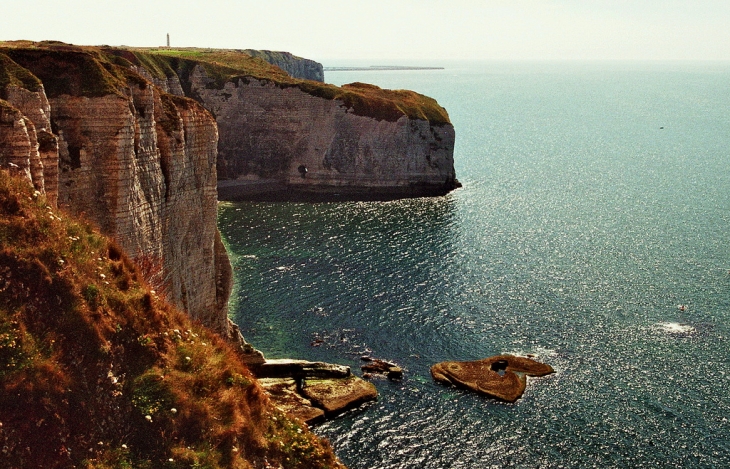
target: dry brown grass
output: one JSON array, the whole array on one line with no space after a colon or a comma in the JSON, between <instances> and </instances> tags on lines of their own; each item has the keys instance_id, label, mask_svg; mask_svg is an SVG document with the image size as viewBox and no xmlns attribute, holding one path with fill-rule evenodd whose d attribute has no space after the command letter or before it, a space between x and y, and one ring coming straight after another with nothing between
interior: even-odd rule
<instances>
[{"instance_id":1,"label":"dry brown grass","mask_svg":"<svg viewBox=\"0 0 730 469\"><path fill-rule=\"evenodd\" d=\"M341 467L326 442L321 441L296 422L292 422L271 407L266 396L234 352L217 336L172 308L149 289L135 264L114 244L91 227L49 207L26 181L2 171L0 175L0 438L3 467L241 468L264 467L265 462L290 468Z\"/></svg>"}]
</instances>

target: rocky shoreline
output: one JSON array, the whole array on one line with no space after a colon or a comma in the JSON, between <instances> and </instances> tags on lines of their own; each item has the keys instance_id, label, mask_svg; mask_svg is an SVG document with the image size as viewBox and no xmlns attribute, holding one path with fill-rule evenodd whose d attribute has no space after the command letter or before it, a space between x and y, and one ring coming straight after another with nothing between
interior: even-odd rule
<instances>
[{"instance_id":1,"label":"rocky shoreline","mask_svg":"<svg viewBox=\"0 0 730 469\"><path fill-rule=\"evenodd\" d=\"M350 367L328 363L289 359L270 359L258 364L249 364L250 369L261 385L268 393L273 404L286 413L308 424L315 424L376 399L378 394L374 385L352 374Z\"/></svg>"},{"instance_id":2,"label":"rocky shoreline","mask_svg":"<svg viewBox=\"0 0 730 469\"><path fill-rule=\"evenodd\" d=\"M336 364L289 359L264 359L262 353L252 349L255 353L248 356L248 366L260 384L267 392L273 404L285 413L310 425L320 423L366 403L377 399L378 393L374 385L366 380L376 375L382 375L391 380L400 380L403 376L403 369L391 362L366 356L362 357L365 364L361 367L363 374L362 378L352 374L350 367ZM511 403L517 401L524 393L528 377L539 377L554 373L551 366L526 357L509 355L499 355L479 360L458 362L452 361L437 363L431 367L431 375L435 381L475 392L489 398Z\"/></svg>"},{"instance_id":3,"label":"rocky shoreline","mask_svg":"<svg viewBox=\"0 0 730 469\"><path fill-rule=\"evenodd\" d=\"M278 180L270 179L254 180L236 179L218 181L218 196L221 201L239 202L243 201L266 202L337 202L360 201L389 201L408 198L443 196L463 185L456 179L440 184L413 184L401 187L360 187L289 184Z\"/></svg>"}]
</instances>

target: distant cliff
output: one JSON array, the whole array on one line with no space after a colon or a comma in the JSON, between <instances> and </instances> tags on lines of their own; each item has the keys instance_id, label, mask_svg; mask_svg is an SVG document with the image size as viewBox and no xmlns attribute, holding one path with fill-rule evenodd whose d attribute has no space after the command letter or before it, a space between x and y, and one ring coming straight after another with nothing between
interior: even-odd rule
<instances>
[{"instance_id":1,"label":"distant cliff","mask_svg":"<svg viewBox=\"0 0 730 469\"><path fill-rule=\"evenodd\" d=\"M324 82L324 73L322 64L312 60L298 57L288 52L281 52L275 51L246 49L243 52L254 57L260 58L271 64L279 67L295 78Z\"/></svg>"},{"instance_id":2,"label":"distant cliff","mask_svg":"<svg viewBox=\"0 0 730 469\"><path fill-rule=\"evenodd\" d=\"M227 303L232 283L232 271L216 226L217 195L215 170L218 138L217 126L211 114L193 100L165 93L127 67L117 64L114 56L107 56L97 50L52 43L0 49L0 98L5 100L0 119L0 162L13 163L27 173L38 191L46 194L49 202L92 221L117 242L140 266L152 286L188 313L221 333L228 334Z\"/></svg>"},{"instance_id":3,"label":"distant cliff","mask_svg":"<svg viewBox=\"0 0 730 469\"><path fill-rule=\"evenodd\" d=\"M220 135L218 161L219 197L223 199L251 198L261 192L270 193L275 197L302 194L326 197L387 198L432 195L442 195L459 186L454 169L453 154L455 134L447 113L435 100L411 91L381 89L373 85L354 84L341 87L293 78L263 61L237 51L165 50L118 50L108 50L131 62L142 73L171 92L181 92L203 104L216 118Z\"/></svg>"}]
</instances>

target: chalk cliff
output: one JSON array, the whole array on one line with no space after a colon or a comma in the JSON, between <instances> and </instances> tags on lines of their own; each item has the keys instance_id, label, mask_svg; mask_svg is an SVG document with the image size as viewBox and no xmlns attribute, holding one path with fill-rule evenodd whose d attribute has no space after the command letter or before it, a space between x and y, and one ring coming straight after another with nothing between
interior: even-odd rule
<instances>
[{"instance_id":1,"label":"chalk cliff","mask_svg":"<svg viewBox=\"0 0 730 469\"><path fill-rule=\"evenodd\" d=\"M296 56L288 52L246 49L243 52L253 57L260 58L273 65L277 66L288 73L291 77L310 80L324 82L324 72L322 64L312 60Z\"/></svg>"},{"instance_id":2,"label":"chalk cliff","mask_svg":"<svg viewBox=\"0 0 730 469\"><path fill-rule=\"evenodd\" d=\"M270 81L251 78L246 81L227 82L222 90L210 89L202 66L191 77L191 87L217 118L221 140L219 147L218 171L221 179L240 180L245 184L227 183L220 188L221 197L236 198L240 187L247 189L247 183L258 178L276 180L297 191L339 193L380 196L441 195L456 187L453 160L454 128L448 123L433 124L425 119L411 118L404 114L391 119L359 115L339 99L327 99L307 93L298 87L281 87ZM366 85L354 84L345 89L356 91L364 89Z\"/></svg>"},{"instance_id":3,"label":"chalk cliff","mask_svg":"<svg viewBox=\"0 0 730 469\"><path fill-rule=\"evenodd\" d=\"M411 91L381 89L375 86L359 83L338 87L312 81L295 79L263 61L238 51L164 50L110 50L140 69L156 83L171 90L182 89L186 96L196 99L216 117L220 136L218 150L219 199L235 199L257 197L262 192L283 198L294 194L364 198L388 198L445 194L459 185L455 175L453 157L455 134L447 113L435 100Z\"/></svg>"},{"instance_id":4,"label":"chalk cliff","mask_svg":"<svg viewBox=\"0 0 730 469\"><path fill-rule=\"evenodd\" d=\"M7 101L2 108L0 130L0 161L24 167L37 189L45 192L62 207L94 222L139 264L153 288L194 317L221 333L230 334L227 304L232 282L231 268L216 226L216 160L218 135L215 119L194 100L167 94L128 68L117 64L99 52L65 45L44 44L33 47L8 47L0 50L4 55L2 65L5 75L32 77L36 80L5 79L0 94Z\"/></svg>"}]
</instances>

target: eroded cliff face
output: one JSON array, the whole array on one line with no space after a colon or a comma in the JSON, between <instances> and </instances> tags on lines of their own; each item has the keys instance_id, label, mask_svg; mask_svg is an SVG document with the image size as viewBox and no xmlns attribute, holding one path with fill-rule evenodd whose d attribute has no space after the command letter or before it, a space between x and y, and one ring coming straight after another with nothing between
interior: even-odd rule
<instances>
[{"instance_id":1,"label":"eroded cliff face","mask_svg":"<svg viewBox=\"0 0 730 469\"><path fill-rule=\"evenodd\" d=\"M244 52L254 57L260 58L273 65L277 66L285 71L291 76L295 78L324 82L324 70L322 64L312 60L296 56L288 52L273 51L265 50L254 50L248 49L242 52Z\"/></svg>"},{"instance_id":2,"label":"eroded cliff face","mask_svg":"<svg viewBox=\"0 0 730 469\"><path fill-rule=\"evenodd\" d=\"M359 83L338 87L310 80L297 79L259 58L250 56L251 51L191 49L160 50L108 49L109 53L122 58L163 88L196 99L216 117L220 135L218 160L219 198L233 200L257 197L261 194L274 194L274 198L298 198L296 194L323 199L348 197L371 199L442 195L459 186L455 176L453 159L454 131L446 111L433 99L411 91L383 89ZM273 62L285 54L269 52L265 59Z\"/></svg>"},{"instance_id":3,"label":"eroded cliff face","mask_svg":"<svg viewBox=\"0 0 730 469\"><path fill-rule=\"evenodd\" d=\"M28 119L15 107L7 101L0 100L0 163L14 168L28 180L33 181L31 169L31 159L37 156L37 142L35 128L32 122Z\"/></svg>"},{"instance_id":4,"label":"eroded cliff face","mask_svg":"<svg viewBox=\"0 0 730 469\"><path fill-rule=\"evenodd\" d=\"M400 116L385 118L358 114L340 99L329 99L311 94L295 86L282 86L269 80L245 78L227 82L221 90L214 88L203 67L196 67L190 76L191 90L216 117L220 133L218 173L221 183L218 195L223 199L246 198L250 192L252 180L276 180L290 190L321 193L348 193L352 195L394 197L444 194L457 187L453 158L455 134L452 124L408 117L404 112Z\"/></svg>"},{"instance_id":5,"label":"eroded cliff face","mask_svg":"<svg viewBox=\"0 0 730 469\"><path fill-rule=\"evenodd\" d=\"M227 303L232 283L231 268L216 227L217 194L216 183L217 126L211 114L193 100L167 94L132 71L122 70L92 54L68 47L64 50L49 51L13 49L4 51L17 64L36 76L42 83L55 83L47 99L44 90L20 90L6 87L2 94L9 102L0 109L0 159L24 167L34 184L62 207L94 222L137 262L151 285L175 304L217 331L228 335ZM39 138L38 128L43 129L43 137Z\"/></svg>"},{"instance_id":6,"label":"eroded cliff face","mask_svg":"<svg viewBox=\"0 0 730 469\"><path fill-rule=\"evenodd\" d=\"M40 193L46 194L49 204L56 206L58 183L58 141L51 131L50 116L50 106L42 86L39 82L33 92L20 85L7 83L4 87L0 87L0 99L6 99L6 104L2 110L2 127L0 141L0 160L16 165L26 176ZM0 61L1 68L11 60L4 54Z\"/></svg>"},{"instance_id":7,"label":"eroded cliff face","mask_svg":"<svg viewBox=\"0 0 730 469\"><path fill-rule=\"evenodd\" d=\"M458 186L453 165L454 130L446 112L433 99L407 91L391 91L360 83L338 87L292 77L260 59L238 51L194 50L190 58L182 51L156 51L78 47L57 43L30 43L24 46L0 48L0 97L10 103L3 109L2 140L7 143L3 160L16 164L51 201L95 222L137 261L154 287L187 312L221 332L238 334L227 319L227 303L232 281L231 268L216 229L216 183L222 179L217 196L224 199L248 198L252 192L323 194L325 198L343 194L357 198L389 198L444 194Z\"/></svg>"}]
</instances>

